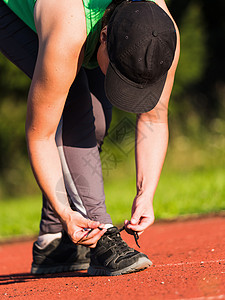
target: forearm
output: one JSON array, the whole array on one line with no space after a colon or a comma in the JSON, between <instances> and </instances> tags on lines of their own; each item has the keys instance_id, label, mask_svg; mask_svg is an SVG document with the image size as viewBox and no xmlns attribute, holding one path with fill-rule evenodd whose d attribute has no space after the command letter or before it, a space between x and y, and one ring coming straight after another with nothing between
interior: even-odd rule
<instances>
[{"instance_id":1,"label":"forearm","mask_svg":"<svg viewBox=\"0 0 225 300\"><path fill-rule=\"evenodd\" d=\"M159 179L165 156L167 148L168 140L167 110L167 109L168 108L163 109L163 114L161 110L155 110L150 113L140 115L137 119L136 138L136 170L137 194L133 201L131 221L125 220L125 225L128 230L136 231L140 234L154 222L153 198Z\"/></svg>"},{"instance_id":2,"label":"forearm","mask_svg":"<svg viewBox=\"0 0 225 300\"><path fill-rule=\"evenodd\" d=\"M136 171L137 195L144 194L152 201L158 184L159 179L164 161L167 149L168 141L168 126L167 119L163 122L153 122L145 120L143 121L141 117L137 119L136 144Z\"/></svg>"},{"instance_id":3,"label":"forearm","mask_svg":"<svg viewBox=\"0 0 225 300\"><path fill-rule=\"evenodd\" d=\"M65 189L63 177L60 160L57 148L55 142L54 136L47 138L42 139L34 138L31 133L27 135L27 141L29 156L32 168L36 179L41 189L48 199L55 212L62 221L66 221L67 212L71 210L68 202L67 194Z\"/></svg>"},{"instance_id":4,"label":"forearm","mask_svg":"<svg viewBox=\"0 0 225 300\"><path fill-rule=\"evenodd\" d=\"M60 160L55 140L56 130L62 114L64 105L69 88L73 79L74 75L68 72L69 76L65 77L63 68L52 75L54 70L50 68L42 68L43 65L42 60L36 67L28 97L27 107L26 132L28 151L31 165L36 179L41 189L46 196L53 209L62 222L66 220L66 208L69 210L68 200L64 184ZM63 83L60 78L64 75L65 79ZM47 59L47 53L42 59Z\"/></svg>"}]
</instances>

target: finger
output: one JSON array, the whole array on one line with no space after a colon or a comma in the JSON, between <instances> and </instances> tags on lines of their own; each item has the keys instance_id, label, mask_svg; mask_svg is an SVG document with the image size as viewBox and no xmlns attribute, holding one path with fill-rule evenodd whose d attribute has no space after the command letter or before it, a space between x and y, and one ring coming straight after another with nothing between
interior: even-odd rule
<instances>
[{"instance_id":1,"label":"finger","mask_svg":"<svg viewBox=\"0 0 225 300\"><path fill-rule=\"evenodd\" d=\"M97 228L100 224L101 223L97 221L93 221L84 217L79 213L77 212L73 212L73 216L75 221L76 221L76 226L83 228Z\"/></svg>"},{"instance_id":2,"label":"finger","mask_svg":"<svg viewBox=\"0 0 225 300\"><path fill-rule=\"evenodd\" d=\"M141 218L140 223L135 225L131 224L131 223L127 225L127 228L135 231L141 232L143 231L150 226L153 222L154 221L150 218Z\"/></svg>"},{"instance_id":3,"label":"finger","mask_svg":"<svg viewBox=\"0 0 225 300\"><path fill-rule=\"evenodd\" d=\"M137 231L138 233L144 231L147 227L139 225L134 225L130 224L128 228L128 230Z\"/></svg>"},{"instance_id":4,"label":"finger","mask_svg":"<svg viewBox=\"0 0 225 300\"><path fill-rule=\"evenodd\" d=\"M101 237L106 231L106 229L102 230L104 229L100 229L96 228L98 229L92 229L88 231L86 231L84 236L77 242L79 243L88 242L93 240L96 237L94 236L99 236Z\"/></svg>"},{"instance_id":5,"label":"finger","mask_svg":"<svg viewBox=\"0 0 225 300\"><path fill-rule=\"evenodd\" d=\"M93 248L97 245L96 244L98 241L107 230L105 229L101 230L99 230L98 233L94 233L94 229L93 231L87 239L83 238L83 239L79 241L79 245L80 244L87 246L91 248ZM95 235L93 237L93 234Z\"/></svg>"},{"instance_id":6,"label":"finger","mask_svg":"<svg viewBox=\"0 0 225 300\"><path fill-rule=\"evenodd\" d=\"M130 221L126 220L125 219L124 226L125 224L125 229L128 234L133 235L134 233L134 231L133 230L128 228L128 224L130 224Z\"/></svg>"},{"instance_id":7,"label":"finger","mask_svg":"<svg viewBox=\"0 0 225 300\"><path fill-rule=\"evenodd\" d=\"M137 225L139 222L142 215L142 212L140 210L136 209L131 218L130 224L131 223L133 225Z\"/></svg>"},{"instance_id":8,"label":"finger","mask_svg":"<svg viewBox=\"0 0 225 300\"><path fill-rule=\"evenodd\" d=\"M139 237L144 231L136 231Z\"/></svg>"},{"instance_id":9,"label":"finger","mask_svg":"<svg viewBox=\"0 0 225 300\"><path fill-rule=\"evenodd\" d=\"M78 243L87 236L89 232L88 230L83 230L82 228L78 228L80 229L75 230L72 235L72 239L74 243Z\"/></svg>"},{"instance_id":10,"label":"finger","mask_svg":"<svg viewBox=\"0 0 225 300\"><path fill-rule=\"evenodd\" d=\"M102 229L99 229L99 227L95 229L91 229L87 230L87 232L85 236L82 238L86 240L89 239L93 238L97 233L100 233L98 232Z\"/></svg>"},{"instance_id":11,"label":"finger","mask_svg":"<svg viewBox=\"0 0 225 300\"><path fill-rule=\"evenodd\" d=\"M89 219L85 219L87 220L86 226L88 227L86 228L92 228L92 229L96 228L100 226L100 222L96 221L93 221Z\"/></svg>"},{"instance_id":12,"label":"finger","mask_svg":"<svg viewBox=\"0 0 225 300\"><path fill-rule=\"evenodd\" d=\"M105 229L105 224L101 223L98 227L99 229L102 228L100 229Z\"/></svg>"}]
</instances>

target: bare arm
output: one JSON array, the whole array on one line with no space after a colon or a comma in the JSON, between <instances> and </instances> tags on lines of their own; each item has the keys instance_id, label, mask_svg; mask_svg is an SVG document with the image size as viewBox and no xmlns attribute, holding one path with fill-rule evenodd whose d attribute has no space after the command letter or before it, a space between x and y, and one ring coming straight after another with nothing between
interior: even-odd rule
<instances>
[{"instance_id":1,"label":"bare arm","mask_svg":"<svg viewBox=\"0 0 225 300\"><path fill-rule=\"evenodd\" d=\"M65 228L75 243L79 240L86 234L80 230L85 227L97 227L99 223L89 221L83 218L77 213L72 211L69 207L64 183L60 160L55 142L55 133L60 120L67 95L70 87L75 77L82 59L82 51L86 36L86 28L84 11L82 1L78 0L69 0L59 1L56 6L54 0L38 0L35 9L35 20L39 41L39 51L35 71L29 93L28 100L26 127L26 132L29 155L33 171L39 185L49 200L54 210L61 220ZM90 240L90 244L96 242L100 235L93 237L98 231L97 229L89 235Z\"/></svg>"},{"instance_id":2,"label":"bare arm","mask_svg":"<svg viewBox=\"0 0 225 300\"><path fill-rule=\"evenodd\" d=\"M158 103L154 109L147 113L141 114L137 117L136 144L136 170L137 190L137 194L134 200L132 208L132 217L130 223L127 219L124 223L128 226L126 227L141 233L154 222L153 199L159 179L167 150L168 138L168 105L173 85L175 73L179 57L180 48L179 37L179 32L175 23L177 34L177 47L173 63L168 73L166 82L162 94ZM155 2L159 5L169 14L168 10L163 0L159 0ZM144 134L145 138L141 140Z\"/></svg>"}]
</instances>

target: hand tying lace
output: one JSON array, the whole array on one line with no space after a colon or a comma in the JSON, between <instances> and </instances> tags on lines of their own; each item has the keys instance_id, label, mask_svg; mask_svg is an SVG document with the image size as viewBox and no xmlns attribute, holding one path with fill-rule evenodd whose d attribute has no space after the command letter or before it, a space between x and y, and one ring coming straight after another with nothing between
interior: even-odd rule
<instances>
[{"instance_id":1,"label":"hand tying lace","mask_svg":"<svg viewBox=\"0 0 225 300\"><path fill-rule=\"evenodd\" d=\"M138 243L139 236L137 232L138 231L134 231L130 229L125 228L125 226L124 226L120 229L119 230L120 232L124 230L129 234L133 235L136 243L139 248L140 248L140 245Z\"/></svg>"}]
</instances>

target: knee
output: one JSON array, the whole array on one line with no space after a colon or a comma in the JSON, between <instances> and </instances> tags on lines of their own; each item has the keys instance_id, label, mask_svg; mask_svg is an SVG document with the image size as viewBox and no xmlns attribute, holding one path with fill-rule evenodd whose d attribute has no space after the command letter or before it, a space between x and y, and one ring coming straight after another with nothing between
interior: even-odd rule
<instances>
[{"instance_id":1,"label":"knee","mask_svg":"<svg viewBox=\"0 0 225 300\"><path fill-rule=\"evenodd\" d=\"M104 138L107 134L110 124L112 115L112 110L110 109L104 109L102 105L94 95L91 95L92 98L93 112L95 119L95 130L96 140L98 147L100 150L101 152L101 146L103 143Z\"/></svg>"}]
</instances>

